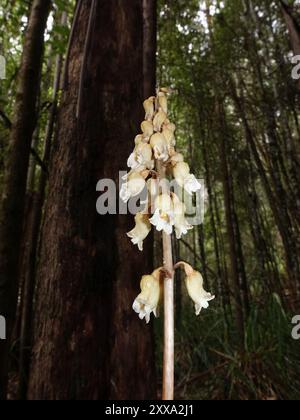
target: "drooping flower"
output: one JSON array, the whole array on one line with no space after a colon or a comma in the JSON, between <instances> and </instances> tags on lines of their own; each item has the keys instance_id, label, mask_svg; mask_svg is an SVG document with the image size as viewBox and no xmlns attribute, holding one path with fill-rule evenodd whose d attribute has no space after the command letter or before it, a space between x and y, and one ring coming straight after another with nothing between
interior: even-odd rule
<instances>
[{"instance_id":1,"label":"drooping flower","mask_svg":"<svg viewBox=\"0 0 300 420\"><path fill-rule=\"evenodd\" d=\"M136 225L134 229L131 231L127 233L127 236L132 239L131 240L134 245L138 245L139 250L143 252L143 242L151 231L151 226L148 215L146 214L141 213L137 213L135 217L135 221Z\"/></svg>"},{"instance_id":2,"label":"drooping flower","mask_svg":"<svg viewBox=\"0 0 300 420\"><path fill-rule=\"evenodd\" d=\"M168 145L168 148L169 152L176 146L175 135L174 137L174 132L167 128L163 128L163 129L162 133L166 140Z\"/></svg>"},{"instance_id":3,"label":"drooping flower","mask_svg":"<svg viewBox=\"0 0 300 420\"><path fill-rule=\"evenodd\" d=\"M165 138L162 133L157 133L151 136L150 143L153 149L154 155L156 159L161 160L165 162L169 159L169 155L168 144Z\"/></svg>"},{"instance_id":4,"label":"drooping flower","mask_svg":"<svg viewBox=\"0 0 300 420\"><path fill-rule=\"evenodd\" d=\"M174 222L176 237L177 239L181 239L182 235L186 235L187 234L189 230L193 229L193 226L189 224L185 217L186 207L180 200L176 194L172 194L173 203L174 209Z\"/></svg>"},{"instance_id":5,"label":"drooping flower","mask_svg":"<svg viewBox=\"0 0 300 420\"><path fill-rule=\"evenodd\" d=\"M134 142L135 142L135 146L137 146L143 142L143 136L144 135L140 134L136 136Z\"/></svg>"},{"instance_id":6,"label":"drooping flower","mask_svg":"<svg viewBox=\"0 0 300 420\"><path fill-rule=\"evenodd\" d=\"M151 121L144 121L141 123L141 127L143 134L143 140L149 140L153 133L154 133L154 129L153 124Z\"/></svg>"},{"instance_id":7,"label":"drooping flower","mask_svg":"<svg viewBox=\"0 0 300 420\"><path fill-rule=\"evenodd\" d=\"M168 112L168 103L166 94L163 92L159 92L158 97L159 106L166 115Z\"/></svg>"},{"instance_id":8,"label":"drooping flower","mask_svg":"<svg viewBox=\"0 0 300 420\"><path fill-rule=\"evenodd\" d=\"M179 262L181 263L176 264L175 268L182 266L184 267L186 274L185 282L189 296L190 296L194 303L196 316L198 316L203 308L207 309L209 306L209 302L216 298L210 293L206 292L203 286L204 281L202 275L198 272L193 269L190 265L184 262Z\"/></svg>"},{"instance_id":9,"label":"drooping flower","mask_svg":"<svg viewBox=\"0 0 300 420\"><path fill-rule=\"evenodd\" d=\"M143 105L146 113L145 118L145 120L149 120L150 121L153 119L155 111L155 99L157 99L153 96L144 101Z\"/></svg>"},{"instance_id":10,"label":"drooping flower","mask_svg":"<svg viewBox=\"0 0 300 420\"><path fill-rule=\"evenodd\" d=\"M161 292L160 281L160 273L161 269L157 269L150 275L146 275L142 277L140 285L141 289L141 293L138 295L133 304L133 310L138 314L140 319L145 319L147 324L149 322L152 311L155 317L159 316L158 315L158 307L160 299Z\"/></svg>"},{"instance_id":11,"label":"drooping flower","mask_svg":"<svg viewBox=\"0 0 300 420\"><path fill-rule=\"evenodd\" d=\"M124 178L126 177L127 181L122 185L120 192L120 196L122 200L126 203L128 202L130 198L137 196L142 192L146 185L145 177L142 173L132 172L128 174L130 175L126 175Z\"/></svg>"},{"instance_id":12,"label":"drooping flower","mask_svg":"<svg viewBox=\"0 0 300 420\"><path fill-rule=\"evenodd\" d=\"M178 163L180 162L184 162L184 156L182 154L175 152L175 153L171 155L170 161L172 166L174 166Z\"/></svg>"},{"instance_id":13,"label":"drooping flower","mask_svg":"<svg viewBox=\"0 0 300 420\"><path fill-rule=\"evenodd\" d=\"M150 220L151 224L152 224L156 227L157 231L164 231L166 234L171 235L173 230L174 222L174 209L173 202L169 194L161 194L156 198L155 203L155 211L153 216Z\"/></svg>"},{"instance_id":14,"label":"drooping flower","mask_svg":"<svg viewBox=\"0 0 300 420\"><path fill-rule=\"evenodd\" d=\"M160 132L163 125L167 118L167 115L161 108L155 116L153 122L154 131L156 132Z\"/></svg>"},{"instance_id":15,"label":"drooping flower","mask_svg":"<svg viewBox=\"0 0 300 420\"><path fill-rule=\"evenodd\" d=\"M150 169L151 171L154 167L154 162L152 158L152 150L151 146L147 143L140 143L135 147L134 151L130 156L127 163L128 167L136 171L140 171L146 169Z\"/></svg>"},{"instance_id":16,"label":"drooping flower","mask_svg":"<svg viewBox=\"0 0 300 420\"><path fill-rule=\"evenodd\" d=\"M174 123L170 123L172 122L167 118L164 123L163 125L163 129L166 129L170 131L174 134L175 134L176 129L176 125Z\"/></svg>"},{"instance_id":17,"label":"drooping flower","mask_svg":"<svg viewBox=\"0 0 300 420\"><path fill-rule=\"evenodd\" d=\"M173 170L174 178L175 176L176 181L180 187L184 188L188 193L192 195L193 193L198 191L201 189L201 185L193 174L190 173L190 168L188 164L184 162L178 162L175 166Z\"/></svg>"}]
</instances>

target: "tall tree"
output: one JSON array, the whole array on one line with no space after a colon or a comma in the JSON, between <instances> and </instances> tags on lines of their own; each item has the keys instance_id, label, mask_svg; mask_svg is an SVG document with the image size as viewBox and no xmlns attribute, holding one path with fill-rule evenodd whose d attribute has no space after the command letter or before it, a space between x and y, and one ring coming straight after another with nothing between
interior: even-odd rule
<instances>
[{"instance_id":1,"label":"tall tree","mask_svg":"<svg viewBox=\"0 0 300 420\"><path fill-rule=\"evenodd\" d=\"M44 34L52 0L33 0L25 41L21 67L19 73L19 78L14 113L14 117L11 132L0 213L0 312L6 319L7 323L8 339L0 342L0 399L6 398L6 378L7 374L9 341L15 313L17 300L18 268L25 202L26 184L29 159L31 142L36 120L36 104L39 88L40 74L43 54Z\"/></svg>"},{"instance_id":2,"label":"tall tree","mask_svg":"<svg viewBox=\"0 0 300 420\"><path fill-rule=\"evenodd\" d=\"M143 64L144 72L144 98L148 97L153 96L156 85L156 61L157 39L157 0L143 0L143 7L144 29L144 38L143 48L144 60Z\"/></svg>"},{"instance_id":3,"label":"tall tree","mask_svg":"<svg viewBox=\"0 0 300 420\"><path fill-rule=\"evenodd\" d=\"M280 0L282 12L290 35L290 38L291 46L295 55L299 55L300 53L300 28L298 23L293 15L292 10L284 0Z\"/></svg>"},{"instance_id":4,"label":"tall tree","mask_svg":"<svg viewBox=\"0 0 300 420\"><path fill-rule=\"evenodd\" d=\"M129 399L155 398L156 392L153 342L151 328L141 323L130 308L139 287L139 273L151 272L151 260L147 253L138 253L131 245L126 235L132 224L132 217L109 214L101 216L96 213L95 205L97 197L95 190L98 179L109 178L118 183L119 170L123 169L131 148L133 139L139 129L138 124L143 118L142 102L144 91L143 66L143 9L141 0L126 2L119 0L79 1L78 14L72 34L67 72L67 85L62 102L50 171L49 192L45 212L45 219L39 271L35 327L35 342L32 360L28 397L32 399L100 399L108 398Z\"/></svg>"},{"instance_id":5,"label":"tall tree","mask_svg":"<svg viewBox=\"0 0 300 420\"><path fill-rule=\"evenodd\" d=\"M56 121L60 85L62 69L62 57L59 53L56 58L53 85L52 102L46 127L44 145L43 161L44 167L40 174L38 182L38 190L35 192L29 191L31 210L29 213L29 221L32 222L27 224L27 231L23 239L27 246L22 261L22 272L20 277L23 278L23 283L21 305L20 345L19 370L20 374L19 379L19 399L26 399L31 351L33 304L35 285L37 258L40 228L45 194L48 178L48 167L54 128ZM67 14L64 10L61 15L60 20L62 27L66 26ZM30 180L30 172L27 179ZM35 182L34 174L33 178Z\"/></svg>"},{"instance_id":6,"label":"tall tree","mask_svg":"<svg viewBox=\"0 0 300 420\"><path fill-rule=\"evenodd\" d=\"M232 287L234 294L236 309L236 320L237 330L239 334L239 338L240 352L243 353L245 348L245 334L244 323L245 317L241 285L240 278L241 280L240 263L237 251L237 234L235 226L234 213L234 201L232 193L231 173L228 158L228 134L225 125L225 120L223 107L219 101L216 105L217 111L220 121L220 130L222 134L220 142L220 155L224 195L224 199L226 219L227 236L229 245L229 253L231 268Z\"/></svg>"}]
</instances>

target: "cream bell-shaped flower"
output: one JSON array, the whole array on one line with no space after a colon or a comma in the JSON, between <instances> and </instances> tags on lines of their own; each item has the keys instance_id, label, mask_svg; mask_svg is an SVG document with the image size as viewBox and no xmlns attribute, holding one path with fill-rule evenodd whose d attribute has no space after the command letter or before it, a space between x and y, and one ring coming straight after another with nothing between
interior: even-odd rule
<instances>
[{"instance_id":1,"label":"cream bell-shaped flower","mask_svg":"<svg viewBox=\"0 0 300 420\"><path fill-rule=\"evenodd\" d=\"M171 165L174 166L178 163L180 162L184 162L184 156L181 154L176 152L171 156L170 161Z\"/></svg>"},{"instance_id":2,"label":"cream bell-shaped flower","mask_svg":"<svg viewBox=\"0 0 300 420\"><path fill-rule=\"evenodd\" d=\"M176 146L176 142L174 134L175 133L167 128L163 128L163 129L162 133L166 140L168 145L169 150L175 147Z\"/></svg>"},{"instance_id":3,"label":"cream bell-shaped flower","mask_svg":"<svg viewBox=\"0 0 300 420\"><path fill-rule=\"evenodd\" d=\"M168 102L166 94L163 92L159 92L158 97L159 106L163 111L166 115L168 112Z\"/></svg>"},{"instance_id":4,"label":"cream bell-shaped flower","mask_svg":"<svg viewBox=\"0 0 300 420\"><path fill-rule=\"evenodd\" d=\"M130 156L127 162L128 167L138 172L140 170L148 169L152 170L154 167L154 162L152 158L152 149L149 143L140 143L135 147L134 151Z\"/></svg>"},{"instance_id":5,"label":"cream bell-shaped flower","mask_svg":"<svg viewBox=\"0 0 300 420\"><path fill-rule=\"evenodd\" d=\"M203 283L204 283L202 275L198 272L193 269L190 265L184 262L181 262L175 265L175 268L183 266L185 270L186 274L185 282L189 296L190 296L194 303L196 316L198 316L203 308L207 309L209 306L209 302L216 298L212 294L205 291L203 287Z\"/></svg>"},{"instance_id":6,"label":"cream bell-shaped flower","mask_svg":"<svg viewBox=\"0 0 300 420\"><path fill-rule=\"evenodd\" d=\"M155 116L153 122L154 131L156 132L160 132L163 125L167 118L167 115L161 108Z\"/></svg>"},{"instance_id":7,"label":"cream bell-shaped flower","mask_svg":"<svg viewBox=\"0 0 300 420\"><path fill-rule=\"evenodd\" d=\"M155 111L155 99L157 99L153 96L144 101L143 105L146 113L145 118L145 120L149 120L150 121L153 119Z\"/></svg>"},{"instance_id":8,"label":"cream bell-shaped flower","mask_svg":"<svg viewBox=\"0 0 300 420\"><path fill-rule=\"evenodd\" d=\"M135 228L131 231L127 233L127 236L132 239L131 240L134 245L138 245L138 249L143 252L143 242L151 231L151 223L150 223L148 215L143 213L137 213L135 217L135 221L136 225Z\"/></svg>"},{"instance_id":9,"label":"cream bell-shaped flower","mask_svg":"<svg viewBox=\"0 0 300 420\"><path fill-rule=\"evenodd\" d=\"M155 210L154 214L150 220L150 223L156 227L158 232L164 231L166 234L171 235L173 230L174 222L174 209L173 202L169 194L161 194L156 198L154 206Z\"/></svg>"},{"instance_id":10,"label":"cream bell-shaped flower","mask_svg":"<svg viewBox=\"0 0 300 420\"><path fill-rule=\"evenodd\" d=\"M127 177L127 181L122 185L120 192L120 196L122 200L126 203L128 202L130 198L137 196L142 192L146 185L145 176L142 174L135 172L131 172L125 177Z\"/></svg>"},{"instance_id":11,"label":"cream bell-shaped flower","mask_svg":"<svg viewBox=\"0 0 300 420\"><path fill-rule=\"evenodd\" d=\"M173 122L172 124L169 119L166 119L163 125L163 129L166 129L170 131L171 131L174 135L176 130L176 126Z\"/></svg>"},{"instance_id":12,"label":"cream bell-shaped flower","mask_svg":"<svg viewBox=\"0 0 300 420\"><path fill-rule=\"evenodd\" d=\"M157 160L161 160L165 162L169 159L169 155L168 144L165 138L162 133L156 133L151 136L150 143L153 149L154 155Z\"/></svg>"},{"instance_id":13,"label":"cream bell-shaped flower","mask_svg":"<svg viewBox=\"0 0 300 420\"><path fill-rule=\"evenodd\" d=\"M176 194L172 194L173 203L174 209L174 222L176 237L178 240L181 239L182 235L186 235L187 234L189 230L193 229L193 226L189 224L185 217L186 207L180 200Z\"/></svg>"},{"instance_id":14,"label":"cream bell-shaped flower","mask_svg":"<svg viewBox=\"0 0 300 420\"><path fill-rule=\"evenodd\" d=\"M137 146L140 144L143 143L143 136L144 135L140 134L136 136L134 142L136 147Z\"/></svg>"},{"instance_id":15,"label":"cream bell-shaped flower","mask_svg":"<svg viewBox=\"0 0 300 420\"><path fill-rule=\"evenodd\" d=\"M154 129L153 124L151 121L144 121L141 123L141 127L143 134L143 140L149 140L153 133L154 133Z\"/></svg>"},{"instance_id":16,"label":"cream bell-shaped flower","mask_svg":"<svg viewBox=\"0 0 300 420\"><path fill-rule=\"evenodd\" d=\"M159 316L158 315L158 307L160 299L161 294L160 279L160 273L161 269L157 269L150 275L146 275L142 277L140 285L141 289L141 293L138 295L133 304L133 309L139 316L141 320L145 319L148 325L152 311L155 317Z\"/></svg>"},{"instance_id":17,"label":"cream bell-shaped flower","mask_svg":"<svg viewBox=\"0 0 300 420\"><path fill-rule=\"evenodd\" d=\"M198 191L201 189L201 185L198 181L194 175L190 174L190 169L188 164L184 162L179 162L174 166L173 170L173 174L179 186L185 189L188 193L192 195L193 193Z\"/></svg>"}]
</instances>

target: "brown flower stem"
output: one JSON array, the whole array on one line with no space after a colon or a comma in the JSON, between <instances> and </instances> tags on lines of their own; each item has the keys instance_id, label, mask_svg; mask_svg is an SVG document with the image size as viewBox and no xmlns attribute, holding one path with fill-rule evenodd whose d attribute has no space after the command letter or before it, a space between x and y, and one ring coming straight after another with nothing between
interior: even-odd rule
<instances>
[{"instance_id":1,"label":"brown flower stem","mask_svg":"<svg viewBox=\"0 0 300 420\"><path fill-rule=\"evenodd\" d=\"M164 345L163 368L163 379L162 400L174 400L174 270L173 266L172 243L171 235L164 233L162 234L163 244L163 261L165 273L170 274L164 278ZM166 179L166 170L162 163L158 161L157 164L157 170L159 177L162 193L169 192L164 184L164 180Z\"/></svg>"}]
</instances>

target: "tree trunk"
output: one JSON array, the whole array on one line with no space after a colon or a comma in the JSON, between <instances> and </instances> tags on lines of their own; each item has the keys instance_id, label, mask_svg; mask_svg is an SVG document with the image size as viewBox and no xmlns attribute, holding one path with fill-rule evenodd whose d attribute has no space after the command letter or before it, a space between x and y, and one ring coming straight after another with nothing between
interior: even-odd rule
<instances>
[{"instance_id":1,"label":"tree trunk","mask_svg":"<svg viewBox=\"0 0 300 420\"><path fill-rule=\"evenodd\" d=\"M290 35L290 38L291 46L295 55L300 55L300 29L298 24L291 12L291 8L282 0L280 0L282 12Z\"/></svg>"},{"instance_id":2,"label":"tree trunk","mask_svg":"<svg viewBox=\"0 0 300 420\"><path fill-rule=\"evenodd\" d=\"M298 198L292 185L293 177L293 173L287 172L286 163L282 151L282 146L277 131L276 110L274 106L274 100L268 90L267 85L264 81L265 75L261 65L261 57L258 53L257 41L253 35L254 31L253 29L258 21L256 13L248 15L249 19L245 22L246 34L245 38L246 46L249 51L249 59L254 71L259 86L260 98L262 105L262 116L264 116L264 126L261 130L261 137L266 140L264 145L268 159L269 178L265 172L258 153L255 149L258 147L253 138L250 127L246 128L246 132L250 142L254 158L258 162L258 166L270 203L284 245L286 257L288 275L292 284L294 284L300 297L300 281L299 283L300 271L299 255L300 245L299 236L297 228L299 224L299 217ZM241 108L241 100L244 102L243 98L240 99L236 93L234 93L234 99L241 113L245 113ZM249 125L244 116L241 116L244 124ZM251 6L252 2L248 0L246 3ZM230 85L234 86L234 81L232 80ZM265 55L269 51L265 48ZM236 90L233 86L232 91Z\"/></svg>"},{"instance_id":3,"label":"tree trunk","mask_svg":"<svg viewBox=\"0 0 300 420\"><path fill-rule=\"evenodd\" d=\"M222 113L223 112L221 104L217 102L217 114L220 120L220 132L222 133L220 137L220 154L222 175L222 179L224 194L224 199L226 219L226 226L229 246L229 250L231 269L232 286L234 293L236 312L236 322L239 339L240 352L243 354L245 347L244 339L245 340L244 318L243 301L241 293L240 281L239 262L236 252L236 235L233 212L233 207L231 187L231 173L229 172L228 157L228 148L226 142L226 132L224 132L223 116Z\"/></svg>"},{"instance_id":4,"label":"tree trunk","mask_svg":"<svg viewBox=\"0 0 300 420\"><path fill-rule=\"evenodd\" d=\"M36 118L36 104L39 88L39 79L43 55L44 33L48 15L50 10L51 0L33 0L25 41L14 112L14 119L11 132L3 194L0 217L0 313L7 318L8 339L0 342L0 399L5 398L6 390L6 380L8 364L8 350L12 326L16 308L18 284L18 266L25 200L27 174L32 136L34 130Z\"/></svg>"},{"instance_id":5,"label":"tree trunk","mask_svg":"<svg viewBox=\"0 0 300 420\"><path fill-rule=\"evenodd\" d=\"M198 245L199 245L201 261L202 267L201 267L203 278L207 288L210 289L210 284L208 276L207 264L207 260L205 246L205 232L203 224L202 224L198 226ZM195 249L197 249L197 244L195 241Z\"/></svg>"},{"instance_id":6,"label":"tree trunk","mask_svg":"<svg viewBox=\"0 0 300 420\"><path fill-rule=\"evenodd\" d=\"M247 143L245 150L245 157L247 161L247 173L249 181L248 185L243 186L245 196L249 205L247 206L249 225L253 240L254 249L258 265L258 273L262 281L262 289L268 293L273 290L276 290L280 294L280 277L277 264L274 257L274 251L272 254L272 238L269 231L267 235L267 229L263 214L261 201L256 188L256 179L257 175L254 166L250 145Z\"/></svg>"},{"instance_id":7,"label":"tree trunk","mask_svg":"<svg viewBox=\"0 0 300 420\"><path fill-rule=\"evenodd\" d=\"M24 271L23 269L24 281L20 337L19 380L19 399L25 399L27 394L30 360L32 341L32 334L33 300L34 296L38 247L39 243L39 238L46 187L48 179L48 173L42 169L40 176L38 186L38 191L33 195L32 216L32 223L28 235L29 237L27 251L27 257L24 262ZM62 58L59 54L56 59L53 87L52 105L49 111L49 117L46 129L44 145L44 150L43 161L47 169L48 167L54 127L57 113L57 105L62 69ZM60 21L62 26L66 26L67 17L67 13L63 11Z\"/></svg>"},{"instance_id":8,"label":"tree trunk","mask_svg":"<svg viewBox=\"0 0 300 420\"><path fill-rule=\"evenodd\" d=\"M232 208L231 213L235 236L235 252L238 264L239 275L240 283L240 288L242 295L243 302L244 316L245 320L249 317L250 311L250 293L247 278L245 266L245 261L243 249L242 244L242 240L238 215L236 210L234 189L233 182L233 176L231 171L229 177L230 193L231 197L230 199Z\"/></svg>"},{"instance_id":9,"label":"tree trunk","mask_svg":"<svg viewBox=\"0 0 300 420\"><path fill-rule=\"evenodd\" d=\"M157 39L157 0L142 0L143 2L144 35L143 48L143 55L144 53L143 61L144 83L144 98L147 98L155 94L156 80L156 61Z\"/></svg>"},{"instance_id":10,"label":"tree trunk","mask_svg":"<svg viewBox=\"0 0 300 420\"><path fill-rule=\"evenodd\" d=\"M63 99L52 160L39 272L35 328L35 339L28 395L30 399L153 399L156 395L154 356L151 328L142 323L130 307L139 290L139 282L142 275L151 272L151 259L146 252L142 254L130 244L126 234L132 227L133 215L97 215L95 207L96 199L95 188L99 179L108 178L118 183L119 170L125 169L127 158L133 147L134 136L139 132L139 125L143 118L143 12L141 0L133 0L129 3L119 0L102 1L87 1L82 3L71 46L67 89ZM80 76L83 82L82 99L79 119L75 120ZM86 29L90 20L89 42L86 42ZM80 71L84 64L85 74ZM89 15L92 9L95 17ZM81 62L85 55L86 63Z\"/></svg>"},{"instance_id":11,"label":"tree trunk","mask_svg":"<svg viewBox=\"0 0 300 420\"><path fill-rule=\"evenodd\" d=\"M291 282L295 287L296 291L300 294L299 270L297 249L294 245L298 243L293 240L294 234L289 225L288 218L286 215L286 208L282 204L281 199L279 202L275 193L274 194L257 148L256 143L247 119L244 109L243 99L238 96L235 85L233 80L230 81L232 96L237 109L238 114L242 120L243 125L244 127L246 140L249 145L261 179L271 209L282 240L285 253L286 266L288 275Z\"/></svg>"},{"instance_id":12,"label":"tree trunk","mask_svg":"<svg viewBox=\"0 0 300 420\"><path fill-rule=\"evenodd\" d=\"M212 232L214 246L214 250L216 262L217 276L217 282L216 284L219 296L221 296L223 310L225 319L228 326L228 318L227 313L230 306L230 293L227 275L223 269L220 254L220 243L218 236L218 232L215 213L219 212L214 203L214 196L212 177L209 158L208 151L206 136L206 132L203 132L201 145L204 163L206 183L207 188L209 205L210 221ZM209 120L208 125L208 135L211 139L212 127L212 122L213 121ZM198 111L199 128L203 127L204 123L201 116ZM198 104L198 110L200 110L200 104Z\"/></svg>"}]
</instances>

